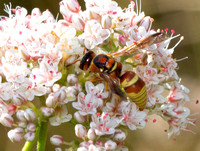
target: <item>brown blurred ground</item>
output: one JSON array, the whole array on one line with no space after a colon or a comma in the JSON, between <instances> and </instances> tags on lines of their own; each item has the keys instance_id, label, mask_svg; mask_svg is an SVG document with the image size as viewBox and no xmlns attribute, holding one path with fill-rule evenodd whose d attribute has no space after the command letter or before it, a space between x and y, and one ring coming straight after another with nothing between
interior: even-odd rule
<instances>
[{"instance_id":1,"label":"brown blurred ground","mask_svg":"<svg viewBox=\"0 0 200 151\"><path fill-rule=\"evenodd\" d=\"M200 30L200 0L192 0L188 1L184 0L142 0L142 10L148 15L154 18L153 28L155 29L159 28L163 29L167 27L175 30L177 34L179 33L185 37L185 40L175 49L174 57L178 59L188 56L189 59L179 62L179 68L178 73L182 78L182 84L186 86L191 90L190 97L193 100L200 99ZM190 151L200 151L200 115L195 116L198 118L196 127L189 127L197 134L193 134L189 132L182 132L180 136L176 137L176 141L167 138L167 134L163 131L167 128L167 124L161 119L157 117L156 118L158 121L156 123L148 122L146 129L134 131L129 133L128 137L128 141L127 145L130 146L130 151ZM17 5L22 6L28 9L30 14L30 10L35 7L39 7L43 11L48 8L52 13L56 16L59 10L58 6L59 0L10 0L15 8ZM17 151L21 149L24 143L18 144L14 144L10 142L7 138L7 133L8 129L0 125L0 151L9 151L13 150L13 149ZM49 127L49 136L56 134L62 134L66 140L70 141L73 131L73 127L67 123L57 130L57 127ZM196 105L195 102L193 102L186 104L191 108L191 112L195 113L200 111L200 104ZM116 0L122 8L127 7L129 0ZM3 3L9 4L7 0L0 0L0 14L3 14L2 10L4 9ZM54 147L47 141L47 151L53 151ZM70 128L72 131L66 131L66 127ZM80 3L83 4L83 0L79 0Z\"/></svg>"}]
</instances>

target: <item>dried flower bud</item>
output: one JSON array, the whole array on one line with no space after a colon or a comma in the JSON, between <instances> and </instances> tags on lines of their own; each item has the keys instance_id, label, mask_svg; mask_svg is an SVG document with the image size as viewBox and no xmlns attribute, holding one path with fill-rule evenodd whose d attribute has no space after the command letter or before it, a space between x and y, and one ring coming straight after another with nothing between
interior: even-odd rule
<instances>
[{"instance_id":1,"label":"dried flower bud","mask_svg":"<svg viewBox=\"0 0 200 151\"><path fill-rule=\"evenodd\" d=\"M23 138L23 129L21 128L16 128L14 129L9 131L7 135L8 135L9 139L13 142L20 142Z\"/></svg>"},{"instance_id":2,"label":"dried flower bud","mask_svg":"<svg viewBox=\"0 0 200 151\"><path fill-rule=\"evenodd\" d=\"M76 124L75 128L75 132L76 136L80 138L84 138L86 136L87 132L86 128L82 125L80 124Z\"/></svg>"},{"instance_id":3,"label":"dried flower bud","mask_svg":"<svg viewBox=\"0 0 200 151\"><path fill-rule=\"evenodd\" d=\"M105 145L105 149L110 151L114 151L116 149L117 145L114 141L110 140L109 140L103 145Z\"/></svg>"},{"instance_id":4,"label":"dried flower bud","mask_svg":"<svg viewBox=\"0 0 200 151\"><path fill-rule=\"evenodd\" d=\"M74 117L76 121L80 123L84 123L86 120L87 119L83 116L82 116L78 111L74 113Z\"/></svg>"},{"instance_id":5,"label":"dried flower bud","mask_svg":"<svg viewBox=\"0 0 200 151\"><path fill-rule=\"evenodd\" d=\"M25 122L26 120L25 116L24 115L24 110L20 110L16 112L18 113L16 115L19 120Z\"/></svg>"},{"instance_id":6,"label":"dried flower bud","mask_svg":"<svg viewBox=\"0 0 200 151\"><path fill-rule=\"evenodd\" d=\"M53 108L44 107L43 106L41 110L43 115L47 117L51 116L53 114L54 110Z\"/></svg>"},{"instance_id":7,"label":"dried flower bud","mask_svg":"<svg viewBox=\"0 0 200 151\"><path fill-rule=\"evenodd\" d=\"M113 135L114 140L120 142L125 140L126 139L126 135L123 131L119 130L116 130L114 136Z\"/></svg>"},{"instance_id":8,"label":"dried flower bud","mask_svg":"<svg viewBox=\"0 0 200 151\"><path fill-rule=\"evenodd\" d=\"M35 132L36 128L36 125L33 123L29 123L27 126L27 130L33 132Z\"/></svg>"},{"instance_id":9,"label":"dried flower bud","mask_svg":"<svg viewBox=\"0 0 200 151\"><path fill-rule=\"evenodd\" d=\"M51 144L56 145L54 146L59 146L63 144L63 140L62 136L58 135L53 135L50 139Z\"/></svg>"},{"instance_id":10,"label":"dried flower bud","mask_svg":"<svg viewBox=\"0 0 200 151\"><path fill-rule=\"evenodd\" d=\"M56 104L56 100L54 94L55 93L50 93L52 94L49 94L46 100L46 106L49 107L54 107Z\"/></svg>"},{"instance_id":11,"label":"dried flower bud","mask_svg":"<svg viewBox=\"0 0 200 151\"><path fill-rule=\"evenodd\" d=\"M108 15L103 15L102 18L101 22L102 26L102 27L107 29L111 27L112 25L112 20L111 16L107 14Z\"/></svg>"},{"instance_id":12,"label":"dried flower bud","mask_svg":"<svg viewBox=\"0 0 200 151\"><path fill-rule=\"evenodd\" d=\"M34 111L33 110L28 108L28 109L25 110L24 115L28 122L29 120L30 122L35 120L36 116Z\"/></svg>"},{"instance_id":13,"label":"dried flower bud","mask_svg":"<svg viewBox=\"0 0 200 151\"><path fill-rule=\"evenodd\" d=\"M67 77L67 81L70 85L74 85L78 83L78 77L74 74L69 74Z\"/></svg>"},{"instance_id":14,"label":"dried flower bud","mask_svg":"<svg viewBox=\"0 0 200 151\"><path fill-rule=\"evenodd\" d=\"M61 88L59 84L54 84L52 88L53 90L53 92L55 92L59 90Z\"/></svg>"},{"instance_id":15,"label":"dried flower bud","mask_svg":"<svg viewBox=\"0 0 200 151\"><path fill-rule=\"evenodd\" d=\"M10 114L6 113L2 113L0 117L0 123L6 127L12 127L13 123L14 125L14 120Z\"/></svg>"},{"instance_id":16,"label":"dried flower bud","mask_svg":"<svg viewBox=\"0 0 200 151\"><path fill-rule=\"evenodd\" d=\"M94 140L96 137L95 131L93 129L89 129L87 135L88 139L90 140Z\"/></svg>"},{"instance_id":17,"label":"dried flower bud","mask_svg":"<svg viewBox=\"0 0 200 151\"><path fill-rule=\"evenodd\" d=\"M17 110L17 106L12 104L8 104L10 105L7 105L8 113L11 115L15 114L16 110Z\"/></svg>"},{"instance_id":18,"label":"dried flower bud","mask_svg":"<svg viewBox=\"0 0 200 151\"><path fill-rule=\"evenodd\" d=\"M28 141L33 141L33 140L35 137L35 133L33 132L27 132L24 136L25 140Z\"/></svg>"}]
</instances>

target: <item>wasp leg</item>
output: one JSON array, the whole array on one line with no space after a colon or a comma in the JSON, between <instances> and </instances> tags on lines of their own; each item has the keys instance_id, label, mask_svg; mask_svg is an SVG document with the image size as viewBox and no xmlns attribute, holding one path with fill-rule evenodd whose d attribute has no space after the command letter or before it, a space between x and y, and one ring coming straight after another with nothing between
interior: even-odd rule
<instances>
[{"instance_id":1,"label":"wasp leg","mask_svg":"<svg viewBox=\"0 0 200 151\"><path fill-rule=\"evenodd\" d=\"M116 112L117 112L120 101L120 98L117 94L117 102L116 107L115 107L112 115L111 116L111 117L115 116Z\"/></svg>"},{"instance_id":2,"label":"wasp leg","mask_svg":"<svg viewBox=\"0 0 200 151\"><path fill-rule=\"evenodd\" d=\"M75 61L71 63L66 65L66 67L68 67L78 62L79 61L81 60L79 59L75 60Z\"/></svg>"},{"instance_id":3,"label":"wasp leg","mask_svg":"<svg viewBox=\"0 0 200 151\"><path fill-rule=\"evenodd\" d=\"M100 81L104 81L98 77L96 77L89 80L92 82Z\"/></svg>"}]
</instances>

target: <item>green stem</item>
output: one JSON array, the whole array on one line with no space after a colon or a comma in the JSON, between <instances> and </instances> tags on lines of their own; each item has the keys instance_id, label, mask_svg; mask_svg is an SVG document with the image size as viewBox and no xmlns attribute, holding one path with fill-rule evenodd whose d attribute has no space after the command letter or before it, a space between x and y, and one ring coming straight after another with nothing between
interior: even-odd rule
<instances>
[{"instance_id":1,"label":"green stem","mask_svg":"<svg viewBox=\"0 0 200 151\"><path fill-rule=\"evenodd\" d=\"M45 151L46 142L47 136L48 121L42 121L40 124L40 129L37 145L37 151Z\"/></svg>"},{"instance_id":2,"label":"green stem","mask_svg":"<svg viewBox=\"0 0 200 151\"><path fill-rule=\"evenodd\" d=\"M29 142L31 141L26 141L26 144L25 142L23 149L22 147L22 151L31 151L32 148L35 143L38 136L39 135L40 127L38 126L36 130L35 137L33 140L34 141Z\"/></svg>"}]
</instances>

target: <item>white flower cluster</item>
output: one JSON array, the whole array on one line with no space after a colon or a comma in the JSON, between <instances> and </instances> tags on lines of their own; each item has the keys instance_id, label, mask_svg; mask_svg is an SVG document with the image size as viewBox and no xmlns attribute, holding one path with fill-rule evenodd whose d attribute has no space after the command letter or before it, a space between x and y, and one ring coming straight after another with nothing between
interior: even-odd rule
<instances>
[{"instance_id":1,"label":"white flower cluster","mask_svg":"<svg viewBox=\"0 0 200 151\"><path fill-rule=\"evenodd\" d=\"M28 141L32 141L35 137L35 132L39 121L45 120L50 121L51 126L58 126L63 123L71 121L75 124L75 135L83 140L76 148L78 151L107 150L129 150L124 145L127 134L120 129L120 124L128 129L133 130L144 128L149 114L156 114L160 116L169 123L169 137L174 134L179 136L180 130L188 130L187 124L195 124L194 120L189 118L190 114L190 110L184 106L184 101L191 101L187 95L189 91L187 88L180 84L180 79L176 73L177 65L176 59L172 58L173 51L183 38L182 36L174 47L169 48L170 41L178 36L171 29L171 35L162 41L137 49L137 53L131 55L125 60L123 56L116 59L122 63L122 72L131 71L135 71L140 78L145 82L147 94L147 101L145 109L142 112L137 105L129 99L123 100L109 89L107 82L100 80L93 81L94 76L98 77L98 74L89 74L80 70L78 66L79 62L86 50L91 50L96 53L111 54L140 40L157 32L151 29L153 18L146 16L141 10L141 6L131 0L127 9L122 9L115 1L109 0L85 0L86 10L82 10L77 0L62 0L60 3L60 11L64 19L59 20L54 19L53 15L47 10L42 13L38 8L33 9L30 16L25 8L19 7L12 9L11 6L6 5L5 11L8 13L8 17L1 17L0 24L0 118L1 124L7 127L17 127L8 132L8 137L14 142L19 142L24 138ZM62 144L67 144L60 135L54 135L51 139L52 144L58 146ZM77 111L69 113L67 107L71 105ZM168 28L159 32L168 35ZM167 96L164 95L164 91L168 92ZM39 100L41 106L36 105ZM55 150L61 150L59 147Z\"/></svg>"}]
</instances>

